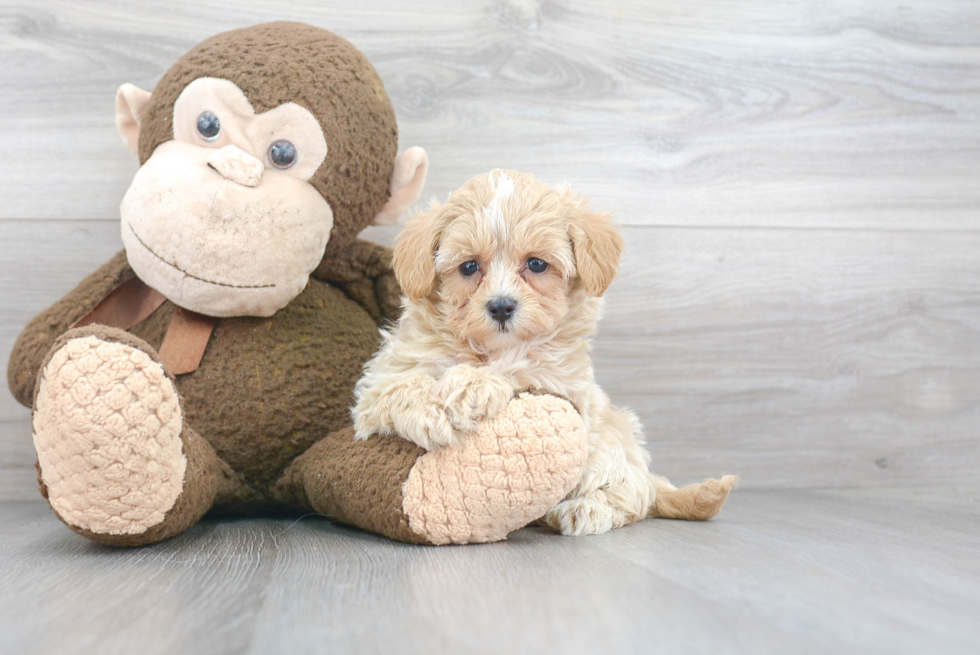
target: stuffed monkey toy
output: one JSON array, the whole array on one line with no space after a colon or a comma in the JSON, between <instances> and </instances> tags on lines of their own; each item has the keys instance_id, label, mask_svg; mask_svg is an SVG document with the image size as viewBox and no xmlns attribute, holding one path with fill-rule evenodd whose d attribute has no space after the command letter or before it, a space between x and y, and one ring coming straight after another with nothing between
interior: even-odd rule
<instances>
[{"instance_id":1,"label":"stuffed monkey toy","mask_svg":"<svg viewBox=\"0 0 980 655\"><path fill-rule=\"evenodd\" d=\"M275 511L312 511L401 541L436 544L496 541L541 516L575 485L586 455L584 424L568 401L545 394L520 393L500 415L482 425L459 447L427 452L398 437L353 440L350 413L354 383L379 344L379 325L398 317L400 292L390 269L390 250L356 239L368 224L390 224L420 197L428 166L424 150L415 147L396 157L397 129L393 108L377 74L363 54L345 40L325 30L298 23L273 23L222 33L194 47L166 72L152 93L127 84L118 89L115 121L125 144L142 162L121 204L122 251L30 323L17 340L7 371L10 389L20 402L30 407L40 489L56 515L74 531L102 544L132 546L154 543L184 532L209 511L242 514Z\"/></svg>"}]
</instances>

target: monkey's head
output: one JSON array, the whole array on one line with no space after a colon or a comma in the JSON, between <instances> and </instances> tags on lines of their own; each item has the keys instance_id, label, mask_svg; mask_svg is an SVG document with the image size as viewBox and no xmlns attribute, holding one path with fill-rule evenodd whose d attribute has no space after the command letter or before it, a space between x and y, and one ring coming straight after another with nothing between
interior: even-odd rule
<instances>
[{"instance_id":1,"label":"monkey's head","mask_svg":"<svg viewBox=\"0 0 980 655\"><path fill-rule=\"evenodd\" d=\"M269 316L300 294L320 260L340 254L366 225L391 223L420 196L428 163L422 148L411 148L397 158L397 127L391 103L374 68L356 47L330 32L302 23L269 23L219 34L197 45L166 72L152 93L126 83L116 97L116 123L125 144L139 157L142 164L121 204L122 237L130 264L141 279L179 306L211 316Z\"/></svg>"}]
</instances>

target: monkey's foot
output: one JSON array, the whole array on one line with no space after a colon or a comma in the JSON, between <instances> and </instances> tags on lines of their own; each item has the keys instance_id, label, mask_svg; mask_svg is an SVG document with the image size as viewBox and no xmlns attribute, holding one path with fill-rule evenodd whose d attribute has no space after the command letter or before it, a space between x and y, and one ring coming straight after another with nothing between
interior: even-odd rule
<instances>
[{"instance_id":1,"label":"monkey's foot","mask_svg":"<svg viewBox=\"0 0 980 655\"><path fill-rule=\"evenodd\" d=\"M38 461L39 477L53 510L72 528L98 535L139 535L162 522L181 495L188 461L181 447L182 414L175 386L158 361L145 351L124 341L137 342L135 338L119 331L119 340L106 340L86 331L75 330L52 352L42 370L34 404L33 435Z\"/></svg>"},{"instance_id":2,"label":"monkey's foot","mask_svg":"<svg viewBox=\"0 0 980 655\"><path fill-rule=\"evenodd\" d=\"M581 416L568 401L554 396L522 393L493 418L483 422L472 432L463 437L459 446L428 452L417 460L403 486L403 509L412 531L434 544L493 542L504 539L507 534L537 519L566 496L577 483L587 456L586 430Z\"/></svg>"}]
</instances>

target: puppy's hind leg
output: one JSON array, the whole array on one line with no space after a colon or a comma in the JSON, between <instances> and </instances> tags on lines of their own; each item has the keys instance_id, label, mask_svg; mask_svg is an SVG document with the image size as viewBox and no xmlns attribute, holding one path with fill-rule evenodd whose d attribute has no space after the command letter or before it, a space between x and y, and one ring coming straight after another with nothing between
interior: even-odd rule
<instances>
[{"instance_id":1,"label":"puppy's hind leg","mask_svg":"<svg viewBox=\"0 0 980 655\"><path fill-rule=\"evenodd\" d=\"M650 506L649 517L704 521L716 516L721 510L738 478L733 475L725 475L720 480L712 479L678 488L661 476L650 474L650 482L656 491L655 502Z\"/></svg>"},{"instance_id":2,"label":"puppy's hind leg","mask_svg":"<svg viewBox=\"0 0 980 655\"><path fill-rule=\"evenodd\" d=\"M545 523L565 535L572 536L600 534L632 524L649 516L655 493L647 466L649 456L640 444L641 430L638 420L631 412L615 409L602 414L601 418L593 422L592 447L582 478L570 496L550 510L544 518Z\"/></svg>"}]
</instances>

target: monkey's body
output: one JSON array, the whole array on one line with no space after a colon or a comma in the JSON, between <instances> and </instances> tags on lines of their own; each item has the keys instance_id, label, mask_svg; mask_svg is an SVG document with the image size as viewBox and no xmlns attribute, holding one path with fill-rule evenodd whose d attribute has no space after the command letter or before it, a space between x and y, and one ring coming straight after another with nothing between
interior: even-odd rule
<instances>
[{"instance_id":1,"label":"monkey's body","mask_svg":"<svg viewBox=\"0 0 980 655\"><path fill-rule=\"evenodd\" d=\"M541 516L576 484L586 452L583 420L567 401L544 395L520 395L494 420L485 422L460 447L428 453L397 436L354 441L349 412L354 384L379 343L378 325L397 316L400 296L386 248L355 240L368 224L389 224L419 197L428 163L423 150L411 149L396 159L397 135L393 111L375 70L354 46L327 31L296 23L274 23L223 33L198 45L168 70L152 94L124 84L117 97L117 125L125 143L140 156L142 165L121 207L124 250L24 328L9 360L8 381L15 398L31 408L41 490L59 517L75 531L107 545L143 545L180 534L213 508L249 513L280 506L312 510L402 541L433 543L493 541ZM218 318L197 367L174 377L157 354L178 308ZM136 325L69 327L135 276L167 301Z\"/></svg>"},{"instance_id":2,"label":"monkey's body","mask_svg":"<svg viewBox=\"0 0 980 655\"><path fill-rule=\"evenodd\" d=\"M243 489L228 501L251 499L273 501L273 487L287 466L308 448L332 432L346 428L350 422L349 410L339 399L351 397L363 363L377 349L377 326L367 312L329 283L313 280L308 287L287 306L269 318L232 317L218 320L199 368L193 374L176 376L176 387L181 397L185 420L213 447L217 455L242 477ZM176 307L168 301L150 317L130 331L158 350Z\"/></svg>"}]
</instances>

